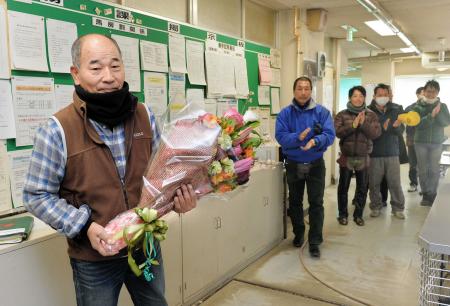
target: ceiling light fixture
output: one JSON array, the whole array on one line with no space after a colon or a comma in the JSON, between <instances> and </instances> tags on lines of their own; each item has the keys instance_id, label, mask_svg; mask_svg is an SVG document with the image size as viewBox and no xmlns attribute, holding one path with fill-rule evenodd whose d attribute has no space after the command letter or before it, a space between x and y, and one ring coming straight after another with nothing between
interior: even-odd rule
<instances>
[{"instance_id":1,"label":"ceiling light fixture","mask_svg":"<svg viewBox=\"0 0 450 306\"><path fill-rule=\"evenodd\" d=\"M362 41L371 46L379 50L383 49L374 43L365 38L361 38Z\"/></svg>"},{"instance_id":2,"label":"ceiling light fixture","mask_svg":"<svg viewBox=\"0 0 450 306\"><path fill-rule=\"evenodd\" d=\"M372 21L365 21L364 23L377 33L382 36L393 36L397 34L387 25L387 24L382 21L378 20L374 20Z\"/></svg>"},{"instance_id":3,"label":"ceiling light fixture","mask_svg":"<svg viewBox=\"0 0 450 306\"><path fill-rule=\"evenodd\" d=\"M400 50L404 53L410 53L415 51L411 48L409 47L408 47L406 48L400 48Z\"/></svg>"},{"instance_id":4,"label":"ceiling light fixture","mask_svg":"<svg viewBox=\"0 0 450 306\"><path fill-rule=\"evenodd\" d=\"M401 30L395 23L391 17L379 6L375 0L355 0L370 12L374 16L380 21L390 28L391 32L398 36L407 46L407 47L412 49L415 53L420 54L420 50L416 46Z\"/></svg>"}]
</instances>

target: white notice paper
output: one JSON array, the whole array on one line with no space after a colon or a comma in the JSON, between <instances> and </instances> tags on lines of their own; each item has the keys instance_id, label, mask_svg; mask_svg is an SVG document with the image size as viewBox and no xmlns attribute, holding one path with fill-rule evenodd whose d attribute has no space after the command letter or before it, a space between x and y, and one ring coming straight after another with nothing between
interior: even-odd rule
<instances>
[{"instance_id":1,"label":"white notice paper","mask_svg":"<svg viewBox=\"0 0 450 306\"><path fill-rule=\"evenodd\" d=\"M15 138L16 136L14 120L13 103L12 97L11 84L9 80L0 80L0 139Z\"/></svg>"},{"instance_id":2,"label":"white notice paper","mask_svg":"<svg viewBox=\"0 0 450 306\"><path fill-rule=\"evenodd\" d=\"M185 37L183 36L171 33L169 36L169 51L170 67L172 72L179 73L187 73L186 64L186 52Z\"/></svg>"},{"instance_id":3,"label":"white notice paper","mask_svg":"<svg viewBox=\"0 0 450 306\"><path fill-rule=\"evenodd\" d=\"M146 105L150 107L157 118L163 115L167 108L167 83L166 74L162 73L146 72L144 74L144 87L145 101Z\"/></svg>"},{"instance_id":4,"label":"white notice paper","mask_svg":"<svg viewBox=\"0 0 450 306\"><path fill-rule=\"evenodd\" d=\"M12 63L12 68L17 69L37 71L48 71L46 49L45 43L44 18L41 16L34 15L12 11L8 11L9 19L9 34Z\"/></svg>"},{"instance_id":5,"label":"white notice paper","mask_svg":"<svg viewBox=\"0 0 450 306\"><path fill-rule=\"evenodd\" d=\"M268 86L258 86L258 97L259 105L270 105L270 87Z\"/></svg>"},{"instance_id":6,"label":"white notice paper","mask_svg":"<svg viewBox=\"0 0 450 306\"><path fill-rule=\"evenodd\" d=\"M7 210L12 209L11 195L10 182L9 172L8 170L9 166L8 157L6 149L6 141L0 139L0 211L4 211Z\"/></svg>"},{"instance_id":7,"label":"white notice paper","mask_svg":"<svg viewBox=\"0 0 450 306\"><path fill-rule=\"evenodd\" d=\"M125 69L125 79L129 85L130 92L141 92L141 80L139 58L139 40L137 39L113 34L112 38L116 40L120 48L122 53L122 57Z\"/></svg>"},{"instance_id":8,"label":"white notice paper","mask_svg":"<svg viewBox=\"0 0 450 306\"><path fill-rule=\"evenodd\" d=\"M274 114L278 114L280 111L280 89L278 88L271 88L271 113Z\"/></svg>"},{"instance_id":9,"label":"white notice paper","mask_svg":"<svg viewBox=\"0 0 450 306\"><path fill-rule=\"evenodd\" d=\"M141 40L140 43L141 58L141 62L142 70L151 71L164 72L168 72L168 67L167 46L164 44L158 43Z\"/></svg>"},{"instance_id":10,"label":"white notice paper","mask_svg":"<svg viewBox=\"0 0 450 306\"><path fill-rule=\"evenodd\" d=\"M73 102L74 85L68 85L56 84L55 87L55 112L59 111Z\"/></svg>"},{"instance_id":11,"label":"white notice paper","mask_svg":"<svg viewBox=\"0 0 450 306\"><path fill-rule=\"evenodd\" d=\"M191 84L202 85L206 85L205 77L204 54L204 45L202 42L198 42L190 40L187 40L186 43L187 65L187 69L188 73L189 81Z\"/></svg>"},{"instance_id":12,"label":"white notice paper","mask_svg":"<svg viewBox=\"0 0 450 306\"><path fill-rule=\"evenodd\" d=\"M16 145L19 146L32 145L35 132L38 127L46 122L50 116L55 112L55 105L54 82L53 78L29 77L19 77L17 76L12 78L12 87L14 106L14 112L16 131Z\"/></svg>"},{"instance_id":13,"label":"white notice paper","mask_svg":"<svg viewBox=\"0 0 450 306\"><path fill-rule=\"evenodd\" d=\"M7 32L6 11L4 6L0 4L0 79L9 79L10 77L9 51L7 37Z\"/></svg>"},{"instance_id":14,"label":"white notice paper","mask_svg":"<svg viewBox=\"0 0 450 306\"><path fill-rule=\"evenodd\" d=\"M205 105L204 103L205 108L203 109L208 113L212 113L210 114L216 115L217 113L217 99L205 99Z\"/></svg>"},{"instance_id":15,"label":"white notice paper","mask_svg":"<svg viewBox=\"0 0 450 306\"><path fill-rule=\"evenodd\" d=\"M210 51L206 51L205 54L206 69L207 85L207 94L208 98L214 98L222 96L222 89L221 82L222 64L221 55L217 52Z\"/></svg>"},{"instance_id":16,"label":"white notice paper","mask_svg":"<svg viewBox=\"0 0 450 306\"><path fill-rule=\"evenodd\" d=\"M72 65L71 52L71 47L73 43L77 38L77 25L74 23L67 22L51 19L46 19L48 47L50 66L51 72L64 73L70 73L70 66Z\"/></svg>"},{"instance_id":17,"label":"white notice paper","mask_svg":"<svg viewBox=\"0 0 450 306\"><path fill-rule=\"evenodd\" d=\"M9 162L9 172L11 188L12 199L14 208L23 206L22 195L24 186L32 151L31 148L27 150L20 150L8 152Z\"/></svg>"},{"instance_id":18,"label":"white notice paper","mask_svg":"<svg viewBox=\"0 0 450 306\"><path fill-rule=\"evenodd\" d=\"M271 67L276 68L281 68L281 53L279 49L271 49L270 52L270 61Z\"/></svg>"},{"instance_id":19,"label":"white notice paper","mask_svg":"<svg viewBox=\"0 0 450 306\"><path fill-rule=\"evenodd\" d=\"M223 116L225 112L231 108L233 108L237 109L238 106L237 101L238 100L232 99L219 99L217 103L217 116Z\"/></svg>"},{"instance_id":20,"label":"white notice paper","mask_svg":"<svg viewBox=\"0 0 450 306\"><path fill-rule=\"evenodd\" d=\"M185 105L186 101L185 90L185 74L181 73L176 73L173 72L169 73L169 103L180 105Z\"/></svg>"},{"instance_id":21,"label":"white notice paper","mask_svg":"<svg viewBox=\"0 0 450 306\"><path fill-rule=\"evenodd\" d=\"M221 59L220 57L221 63L220 65L221 69L221 79L220 83L222 87L221 91L223 94L223 96L230 97L236 97L236 84L235 77L234 56L225 54L221 54Z\"/></svg>"},{"instance_id":22,"label":"white notice paper","mask_svg":"<svg viewBox=\"0 0 450 306\"><path fill-rule=\"evenodd\" d=\"M272 79L271 80L271 86L276 87L281 87L281 69L271 68Z\"/></svg>"},{"instance_id":23,"label":"white notice paper","mask_svg":"<svg viewBox=\"0 0 450 306\"><path fill-rule=\"evenodd\" d=\"M191 103L195 103L202 106L203 107L205 102L203 89L190 88L186 90L186 101L188 104Z\"/></svg>"},{"instance_id":24,"label":"white notice paper","mask_svg":"<svg viewBox=\"0 0 450 306\"><path fill-rule=\"evenodd\" d=\"M260 113L259 111L260 117L260 121L261 123L259 128L260 132L263 137L268 137L270 134L270 109L268 108L260 108Z\"/></svg>"},{"instance_id":25,"label":"white notice paper","mask_svg":"<svg viewBox=\"0 0 450 306\"><path fill-rule=\"evenodd\" d=\"M246 59L243 57L238 57L238 56L234 58L235 86L236 84L236 94L238 98L247 98L249 94L248 78L247 71Z\"/></svg>"}]
</instances>

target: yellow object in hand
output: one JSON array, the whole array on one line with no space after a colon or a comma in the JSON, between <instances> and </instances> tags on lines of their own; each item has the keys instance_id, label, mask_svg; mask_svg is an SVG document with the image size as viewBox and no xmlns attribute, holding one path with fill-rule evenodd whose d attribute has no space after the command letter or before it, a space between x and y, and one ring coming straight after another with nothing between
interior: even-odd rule
<instances>
[{"instance_id":1,"label":"yellow object in hand","mask_svg":"<svg viewBox=\"0 0 450 306\"><path fill-rule=\"evenodd\" d=\"M401 114L397 117L400 122L409 126L417 126L420 122L420 116L417 112L411 111L410 112Z\"/></svg>"}]
</instances>

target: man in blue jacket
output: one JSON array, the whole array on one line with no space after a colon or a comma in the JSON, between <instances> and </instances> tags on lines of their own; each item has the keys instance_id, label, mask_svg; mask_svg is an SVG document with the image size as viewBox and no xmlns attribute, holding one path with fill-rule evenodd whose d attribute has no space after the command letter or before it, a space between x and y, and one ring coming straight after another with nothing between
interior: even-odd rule
<instances>
[{"instance_id":1,"label":"man in blue jacket","mask_svg":"<svg viewBox=\"0 0 450 306\"><path fill-rule=\"evenodd\" d=\"M309 248L311 257L320 258L319 245L323 242L322 232L324 217L323 201L325 182L325 167L323 155L328 146L332 145L335 137L335 132L332 118L328 110L314 101L311 97L312 89L312 81L307 77L300 77L295 80L293 88L294 98L290 106L283 108L276 119L276 138L286 158L285 162L289 189L289 206L288 213L291 219L295 236L293 243L296 248L303 245L305 228L303 213L303 202L304 188L306 183L309 205L309 221L310 229L308 234Z\"/></svg>"}]
</instances>

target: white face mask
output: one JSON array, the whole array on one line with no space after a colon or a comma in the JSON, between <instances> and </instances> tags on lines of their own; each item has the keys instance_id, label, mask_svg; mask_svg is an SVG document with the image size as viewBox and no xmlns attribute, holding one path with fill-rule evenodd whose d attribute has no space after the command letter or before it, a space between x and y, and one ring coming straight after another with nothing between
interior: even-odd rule
<instances>
[{"instance_id":1,"label":"white face mask","mask_svg":"<svg viewBox=\"0 0 450 306\"><path fill-rule=\"evenodd\" d=\"M377 97L376 96L375 101L379 106L385 106L389 101L389 97Z\"/></svg>"},{"instance_id":2,"label":"white face mask","mask_svg":"<svg viewBox=\"0 0 450 306\"><path fill-rule=\"evenodd\" d=\"M433 99L430 99L425 97L424 99L426 103L430 104L434 104L438 99L437 97Z\"/></svg>"}]
</instances>

